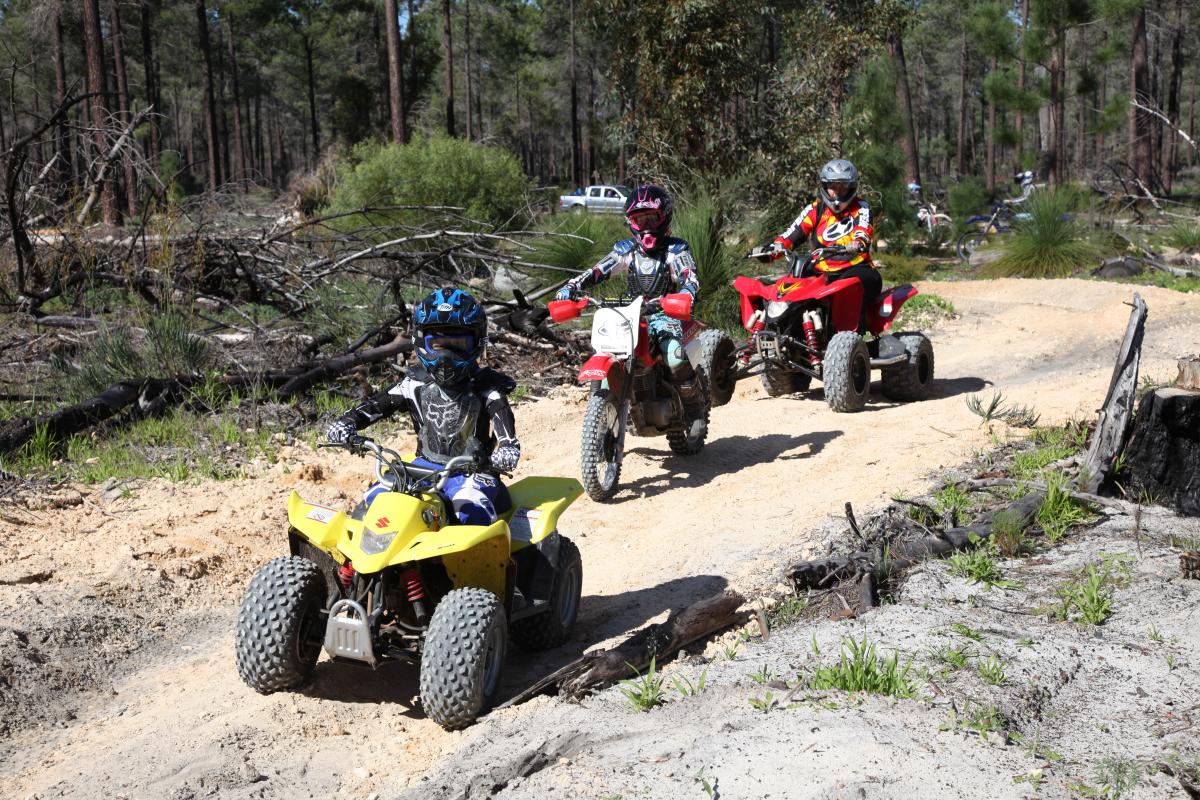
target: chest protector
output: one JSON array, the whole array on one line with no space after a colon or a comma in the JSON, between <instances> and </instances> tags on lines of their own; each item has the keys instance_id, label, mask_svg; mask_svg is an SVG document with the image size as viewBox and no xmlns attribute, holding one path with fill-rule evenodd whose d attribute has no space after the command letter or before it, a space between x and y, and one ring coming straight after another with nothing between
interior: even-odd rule
<instances>
[{"instance_id":1,"label":"chest protector","mask_svg":"<svg viewBox=\"0 0 1200 800\"><path fill-rule=\"evenodd\" d=\"M418 434L418 451L421 456L433 462L444 464L452 458L468 454L473 450L472 443L482 420L483 403L480 397L467 384L461 392L448 391L435 383L427 383L415 394L421 423Z\"/></svg>"},{"instance_id":2,"label":"chest protector","mask_svg":"<svg viewBox=\"0 0 1200 800\"><path fill-rule=\"evenodd\" d=\"M658 255L653 256L645 254L639 250L634 251L628 272L628 285L630 294L652 297L659 297L668 293L674 287L671 271L666 262L668 249L664 246Z\"/></svg>"}]
</instances>

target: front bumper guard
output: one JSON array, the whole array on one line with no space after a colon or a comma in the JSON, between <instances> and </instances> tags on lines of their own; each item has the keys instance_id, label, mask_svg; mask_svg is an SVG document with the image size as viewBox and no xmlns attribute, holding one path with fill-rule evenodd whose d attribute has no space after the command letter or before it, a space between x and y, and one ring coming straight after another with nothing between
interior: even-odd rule
<instances>
[{"instance_id":1,"label":"front bumper guard","mask_svg":"<svg viewBox=\"0 0 1200 800\"><path fill-rule=\"evenodd\" d=\"M330 610L325 634L324 649L331 658L345 658L364 662L374 667L377 662L372 643L372 638L368 615L362 606L353 600L343 599L336 602Z\"/></svg>"}]
</instances>

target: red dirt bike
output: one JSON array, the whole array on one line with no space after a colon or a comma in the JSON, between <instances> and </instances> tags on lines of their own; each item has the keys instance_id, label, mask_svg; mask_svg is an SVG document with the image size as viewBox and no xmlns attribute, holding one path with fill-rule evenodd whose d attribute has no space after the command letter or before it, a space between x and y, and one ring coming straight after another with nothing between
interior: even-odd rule
<instances>
[{"instance_id":1,"label":"red dirt bike","mask_svg":"<svg viewBox=\"0 0 1200 800\"><path fill-rule=\"evenodd\" d=\"M934 375L934 356L931 342L920 332L887 333L902 305L919 292L909 284L885 290L867 306L866 329L876 337L869 341L858 333L863 285L853 278L826 284L825 275L816 269L822 260L848 260L854 254L837 247L816 249L804 261L790 254L791 271L782 278L763 279L738 276L733 287L739 292L742 322L753 337L740 356L748 363L756 352L762 367L762 384L771 397L807 390L813 377L824 383L826 401L835 412L861 411L868 398L872 367L881 369L883 395L895 400L914 401L928 398ZM760 247L746 257L766 261L772 252ZM752 366L737 376L755 374Z\"/></svg>"},{"instance_id":2,"label":"red dirt bike","mask_svg":"<svg viewBox=\"0 0 1200 800\"><path fill-rule=\"evenodd\" d=\"M559 324L579 317L587 306L596 306L591 341L595 354L582 365L577 378L591 389L582 429L581 468L583 487L594 501L610 499L617 490L623 456L626 430L630 426L638 436L666 436L672 452L687 455L697 454L705 443L711 406L727 403L734 389L727 363L732 363L734 351L732 340L721 331L706 328L691 317L692 296L683 292L648 301L640 297L613 299L584 298L549 302L550 317ZM682 322L682 345L696 375L692 386L678 387L658 348L651 341L646 317L660 309L672 318ZM714 364L722 365L718 378L713 380Z\"/></svg>"}]
</instances>

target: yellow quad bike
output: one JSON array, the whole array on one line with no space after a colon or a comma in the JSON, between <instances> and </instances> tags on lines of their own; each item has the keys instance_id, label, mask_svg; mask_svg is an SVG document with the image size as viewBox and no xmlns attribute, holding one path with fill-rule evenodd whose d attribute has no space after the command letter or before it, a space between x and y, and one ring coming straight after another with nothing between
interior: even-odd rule
<instances>
[{"instance_id":1,"label":"yellow quad bike","mask_svg":"<svg viewBox=\"0 0 1200 800\"><path fill-rule=\"evenodd\" d=\"M409 464L396 452L362 438L346 449L374 455L378 480L386 488L350 514L306 501L293 491L288 502L290 556L271 559L253 576L241 605L235 640L237 668L244 682L260 693L297 688L310 676L322 648L334 660L376 665L387 659L420 664L420 694L427 715L447 730L467 726L489 707L497 693L509 636L526 650L556 647L568 639L578 615L583 568L577 546L556 531L559 516L583 491L577 479L529 477L508 486L513 507L490 526L452 524L454 513L439 492L451 476L478 471L471 457L452 458L440 471Z\"/></svg>"}]
</instances>

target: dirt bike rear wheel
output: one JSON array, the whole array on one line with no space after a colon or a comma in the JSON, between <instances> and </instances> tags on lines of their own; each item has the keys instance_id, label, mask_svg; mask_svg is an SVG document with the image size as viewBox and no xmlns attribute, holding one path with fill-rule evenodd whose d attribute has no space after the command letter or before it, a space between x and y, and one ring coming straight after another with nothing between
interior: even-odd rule
<instances>
[{"instance_id":1,"label":"dirt bike rear wheel","mask_svg":"<svg viewBox=\"0 0 1200 800\"><path fill-rule=\"evenodd\" d=\"M317 565L305 558L290 556L271 559L253 576L241 606L235 636L236 665L242 680L256 691L264 694L298 687L310 676L322 648L324 629L322 614L326 593L325 579Z\"/></svg>"},{"instance_id":2,"label":"dirt bike rear wheel","mask_svg":"<svg viewBox=\"0 0 1200 800\"><path fill-rule=\"evenodd\" d=\"M581 445L581 476L583 485L589 497L595 501L607 500L616 492L621 469L621 463L618 453L621 444L617 439L620 416L619 404L608 389L596 388L590 396L584 418Z\"/></svg>"},{"instance_id":3,"label":"dirt bike rear wheel","mask_svg":"<svg viewBox=\"0 0 1200 800\"><path fill-rule=\"evenodd\" d=\"M882 390L885 396L891 399L901 401L920 401L926 399L931 391L934 374L934 356L932 344L924 335L917 333L911 334L899 334L898 337L904 345L909 356L908 361L897 365L882 368Z\"/></svg>"},{"instance_id":4,"label":"dirt bike rear wheel","mask_svg":"<svg viewBox=\"0 0 1200 800\"><path fill-rule=\"evenodd\" d=\"M824 362L823 382L826 400L832 410L839 412L857 412L865 406L869 394L870 382L870 356L865 342L859 334L852 332L841 332L834 335L827 347Z\"/></svg>"},{"instance_id":5,"label":"dirt bike rear wheel","mask_svg":"<svg viewBox=\"0 0 1200 800\"><path fill-rule=\"evenodd\" d=\"M507 644L506 614L498 598L489 591L477 587L452 590L439 601L427 629L420 665L420 695L427 715L445 729L452 730L468 726L494 702L498 690Z\"/></svg>"},{"instance_id":6,"label":"dirt bike rear wheel","mask_svg":"<svg viewBox=\"0 0 1200 800\"><path fill-rule=\"evenodd\" d=\"M582 560L577 546L567 538L560 535L558 561L548 609L543 613L513 622L510 628L511 638L523 649L533 651L544 650L559 646L567 640L577 619L582 587Z\"/></svg>"},{"instance_id":7,"label":"dirt bike rear wheel","mask_svg":"<svg viewBox=\"0 0 1200 800\"><path fill-rule=\"evenodd\" d=\"M789 394L807 391L811 383L811 376L803 373L790 371L767 365L761 375L762 384L769 397L783 396Z\"/></svg>"},{"instance_id":8,"label":"dirt bike rear wheel","mask_svg":"<svg viewBox=\"0 0 1200 800\"><path fill-rule=\"evenodd\" d=\"M695 455L702 450L707 436L711 405L706 373L696 371L695 378L700 395L699 408L688 414L683 421L684 426L683 430L671 430L667 432L668 445L673 452L683 455Z\"/></svg>"},{"instance_id":9,"label":"dirt bike rear wheel","mask_svg":"<svg viewBox=\"0 0 1200 800\"><path fill-rule=\"evenodd\" d=\"M707 377L712 408L722 406L729 402L733 394L736 384L733 374L736 350L733 340L723 331L716 329L706 329L699 334L701 344L700 369Z\"/></svg>"}]
</instances>

